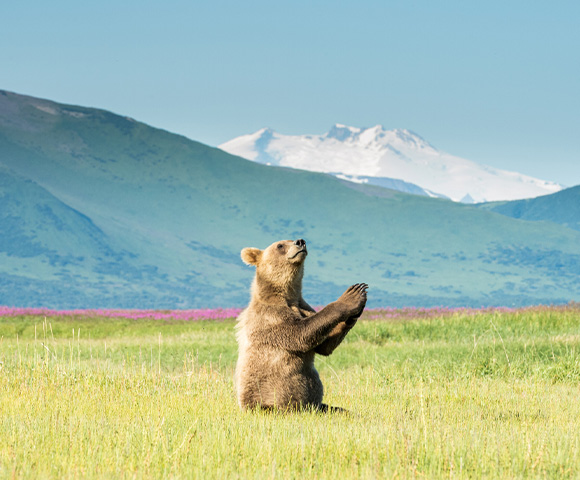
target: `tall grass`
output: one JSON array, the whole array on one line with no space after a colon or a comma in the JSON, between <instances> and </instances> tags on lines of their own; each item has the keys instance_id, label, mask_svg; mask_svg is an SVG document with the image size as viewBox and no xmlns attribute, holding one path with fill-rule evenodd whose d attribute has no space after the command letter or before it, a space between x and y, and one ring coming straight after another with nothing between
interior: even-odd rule
<instances>
[{"instance_id":1,"label":"tall grass","mask_svg":"<svg viewBox=\"0 0 580 480\"><path fill-rule=\"evenodd\" d=\"M108 318L82 315L1 317L0 322L0 478L336 478L429 478L518 477L579 478L580 466L580 309L572 307L504 312L444 312L418 319L368 312L333 355L316 360L326 390L325 402L349 409L349 414L241 412L236 404L232 376L237 354L232 321L199 321Z\"/></svg>"}]
</instances>

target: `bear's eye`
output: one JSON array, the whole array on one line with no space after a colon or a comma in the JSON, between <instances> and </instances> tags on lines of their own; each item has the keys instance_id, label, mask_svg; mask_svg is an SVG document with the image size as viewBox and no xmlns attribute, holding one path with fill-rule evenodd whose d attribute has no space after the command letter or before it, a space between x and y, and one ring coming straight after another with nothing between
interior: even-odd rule
<instances>
[{"instance_id":1,"label":"bear's eye","mask_svg":"<svg viewBox=\"0 0 580 480\"><path fill-rule=\"evenodd\" d=\"M277 246L278 250L282 250L284 248L283 244L278 244Z\"/></svg>"}]
</instances>

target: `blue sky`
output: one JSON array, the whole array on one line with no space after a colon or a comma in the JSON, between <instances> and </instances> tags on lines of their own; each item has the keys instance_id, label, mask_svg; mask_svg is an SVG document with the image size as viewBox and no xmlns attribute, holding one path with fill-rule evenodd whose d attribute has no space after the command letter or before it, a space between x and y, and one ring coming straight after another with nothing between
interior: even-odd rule
<instances>
[{"instance_id":1,"label":"blue sky","mask_svg":"<svg viewBox=\"0 0 580 480\"><path fill-rule=\"evenodd\" d=\"M362 127L376 125L413 130L444 151L490 165L574 186L580 181L580 2L488 1L293 1L138 1L102 0L98 2L21 0L0 5L0 88L67 103L104 108L189 137L212 146L267 126L285 134L324 133L336 122Z\"/></svg>"}]
</instances>

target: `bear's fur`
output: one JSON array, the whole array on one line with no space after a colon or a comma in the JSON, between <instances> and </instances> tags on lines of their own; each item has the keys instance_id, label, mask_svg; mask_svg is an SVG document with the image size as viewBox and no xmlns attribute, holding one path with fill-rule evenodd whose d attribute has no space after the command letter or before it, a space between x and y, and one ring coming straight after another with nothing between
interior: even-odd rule
<instances>
[{"instance_id":1,"label":"bear's fur","mask_svg":"<svg viewBox=\"0 0 580 480\"><path fill-rule=\"evenodd\" d=\"M330 355L354 325L365 307L367 285L362 283L349 287L343 295L317 313L302 299L302 281L307 250L304 240L285 240L273 244L264 250L249 248L242 249L241 256L245 263L256 266L256 273L252 286L251 300L248 306L238 317L237 330L239 353L235 376L235 381L239 405L244 409L250 409L255 407L289 409L308 407L324 410L329 408L322 403L323 387L314 365L315 354Z\"/></svg>"}]
</instances>

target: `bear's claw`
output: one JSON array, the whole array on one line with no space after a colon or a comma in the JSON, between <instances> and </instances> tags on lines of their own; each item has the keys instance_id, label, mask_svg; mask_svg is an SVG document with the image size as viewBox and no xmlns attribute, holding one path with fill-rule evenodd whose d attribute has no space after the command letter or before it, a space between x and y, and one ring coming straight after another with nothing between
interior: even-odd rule
<instances>
[{"instance_id":1,"label":"bear's claw","mask_svg":"<svg viewBox=\"0 0 580 480\"><path fill-rule=\"evenodd\" d=\"M367 297L367 293L368 285L365 283L360 283L352 285L348 288L338 300L338 301L347 305L352 312L352 316L360 316L363 310L366 303Z\"/></svg>"}]
</instances>

